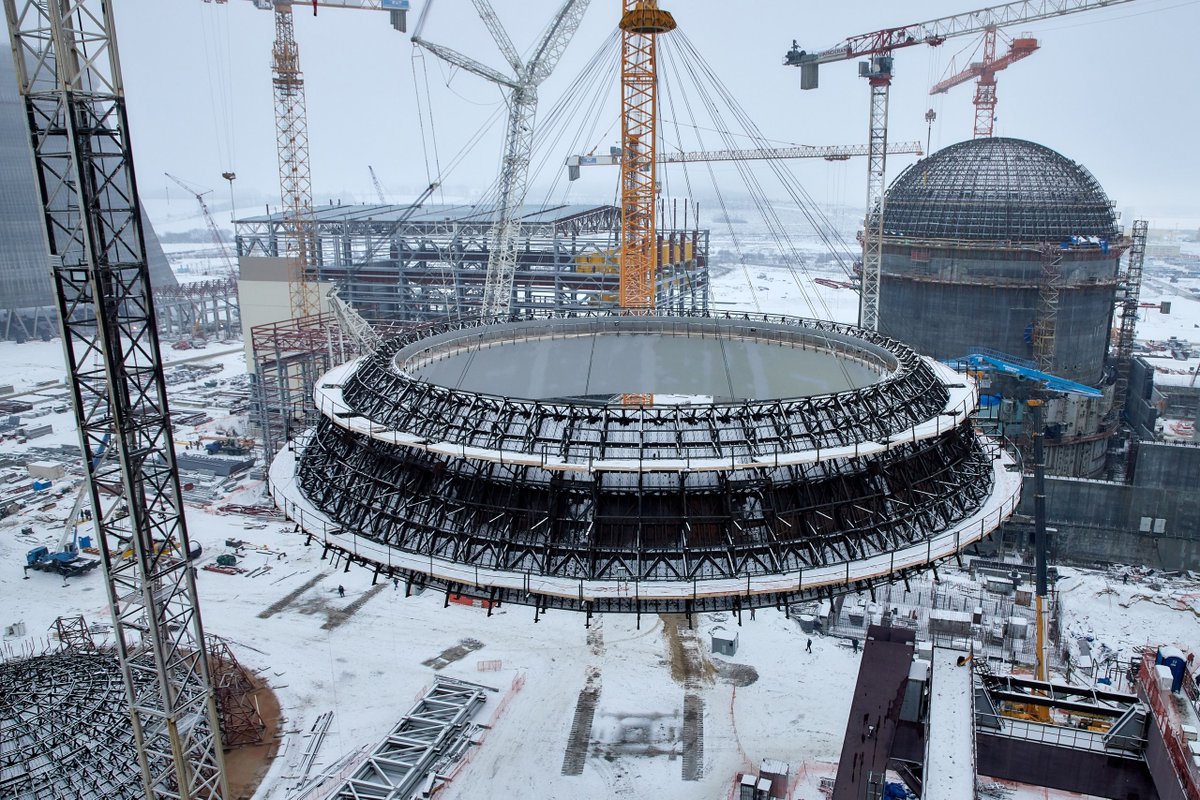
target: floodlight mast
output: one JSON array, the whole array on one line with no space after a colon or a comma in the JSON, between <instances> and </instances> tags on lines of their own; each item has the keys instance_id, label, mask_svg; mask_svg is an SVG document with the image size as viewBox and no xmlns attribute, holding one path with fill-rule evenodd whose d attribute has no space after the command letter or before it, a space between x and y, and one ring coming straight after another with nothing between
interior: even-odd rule
<instances>
[{"instance_id":1,"label":"floodlight mast","mask_svg":"<svg viewBox=\"0 0 1200 800\"><path fill-rule=\"evenodd\" d=\"M174 449L142 222L132 158L111 3L106 0L3 0L33 154L73 404L86 468L117 654L128 699L131 725L145 797L155 800L217 800L228 796L216 704L209 671ZM122 502L124 514L106 513Z\"/></svg>"},{"instance_id":2,"label":"floodlight mast","mask_svg":"<svg viewBox=\"0 0 1200 800\"><path fill-rule=\"evenodd\" d=\"M489 236L490 248L481 313L488 316L507 316L510 310L517 255L518 223L517 217L526 195L539 86L552 72L581 21L590 0L565 0L527 63L523 63L487 0L473 0L476 9L514 73L511 77L449 48L426 41L418 31L412 36L412 42L451 64L510 90L506 142L500 177L499 204Z\"/></svg>"}]
</instances>

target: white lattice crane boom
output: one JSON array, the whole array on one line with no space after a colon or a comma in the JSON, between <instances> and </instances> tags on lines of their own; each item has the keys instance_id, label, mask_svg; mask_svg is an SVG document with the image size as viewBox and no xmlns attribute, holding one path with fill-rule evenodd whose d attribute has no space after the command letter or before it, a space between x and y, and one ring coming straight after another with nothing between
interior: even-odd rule
<instances>
[{"instance_id":1,"label":"white lattice crane boom","mask_svg":"<svg viewBox=\"0 0 1200 800\"><path fill-rule=\"evenodd\" d=\"M411 41L447 62L510 90L506 140L500 175L499 198L489 238L489 255L481 313L490 316L507 316L511 306L512 286L516 267L519 223L517 216L525 199L539 86L552 72L582 19L590 0L565 0L527 62L522 61L487 0L473 0L476 9L514 73L511 77L447 47L431 43L415 32Z\"/></svg>"},{"instance_id":2,"label":"white lattice crane boom","mask_svg":"<svg viewBox=\"0 0 1200 800\"><path fill-rule=\"evenodd\" d=\"M669 151L656 153L657 164L732 161L820 158L830 161L842 161L868 155L868 145L824 146L799 145L790 147L703 151ZM580 168L586 166L605 166L620 165L622 158L620 148L613 148L608 154L575 155L567 157L565 163L569 171L568 180L578 180ZM923 155L923 149L918 141L892 143L887 146L887 154L908 154Z\"/></svg>"},{"instance_id":3,"label":"white lattice crane boom","mask_svg":"<svg viewBox=\"0 0 1200 800\"><path fill-rule=\"evenodd\" d=\"M216 245L225 264L227 275L231 277L237 277L237 270L223 238L211 215L210 211L204 198L211 190L201 192L181 179L169 173L163 174L170 179L195 198L200 207L202 215L212 239Z\"/></svg>"},{"instance_id":4,"label":"white lattice crane boom","mask_svg":"<svg viewBox=\"0 0 1200 800\"><path fill-rule=\"evenodd\" d=\"M936 46L953 37L981 34L987 31L1126 3L1132 0L1021 0L899 27L878 30L850 37L831 48L815 52L803 51L795 41L785 56L783 65L801 68L801 89L816 89L819 83L819 65L864 57L869 61L860 63L859 76L867 78L870 88L868 182L863 237L863 269L859 324L868 329L877 330L882 245L889 89L892 77L892 52L897 49L922 44Z\"/></svg>"},{"instance_id":5,"label":"white lattice crane boom","mask_svg":"<svg viewBox=\"0 0 1200 800\"><path fill-rule=\"evenodd\" d=\"M370 176L380 204L385 205L387 204L382 186L372 166L368 165Z\"/></svg>"}]
</instances>

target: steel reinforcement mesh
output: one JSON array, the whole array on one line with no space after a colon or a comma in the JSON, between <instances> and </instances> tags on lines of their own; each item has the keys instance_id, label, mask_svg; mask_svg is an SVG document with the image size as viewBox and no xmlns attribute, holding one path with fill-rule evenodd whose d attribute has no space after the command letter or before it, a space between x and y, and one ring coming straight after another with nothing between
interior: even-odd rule
<instances>
[{"instance_id":1,"label":"steel reinforcement mesh","mask_svg":"<svg viewBox=\"0 0 1200 800\"><path fill-rule=\"evenodd\" d=\"M122 674L116 655L108 650L80 651L65 650L54 654L0 663L0 797L39 800L78 798L85 800L131 800L145 796ZM143 691L151 688L152 683L141 670L131 672Z\"/></svg>"},{"instance_id":2,"label":"steel reinforcement mesh","mask_svg":"<svg viewBox=\"0 0 1200 800\"><path fill-rule=\"evenodd\" d=\"M300 485L306 496L344 530L408 552L475 566L528 574L591 580L700 580L774 574L864 558L925 539L977 511L992 487L992 455L983 450L970 425L959 426L936 438L898 447L877 458L832 459L799 467L736 470L731 472L553 473L534 467L433 456L359 435L325 420L304 450L299 467Z\"/></svg>"},{"instance_id":3,"label":"steel reinforcement mesh","mask_svg":"<svg viewBox=\"0 0 1200 800\"><path fill-rule=\"evenodd\" d=\"M893 182L886 195L884 218L885 236L930 239L987 240L1001 242L1059 242L1076 237L1116 238L1118 231L1113 206L1102 187L1085 167L1042 145L1018 139L995 137L969 140L949 146L909 166Z\"/></svg>"},{"instance_id":4,"label":"steel reinforcement mesh","mask_svg":"<svg viewBox=\"0 0 1200 800\"><path fill-rule=\"evenodd\" d=\"M332 413L365 417L381 428L396 430L439 442L586 463L601 459L689 459L761 456L849 445L862 441L886 440L942 412L949 394L927 362L906 346L879 334L836 323L785 317L739 315L700 317L729 323L731 335L739 335L736 324L751 332L755 323L785 324L804 334L821 333L858 339L890 353L898 365L890 377L861 389L824 395L757 402L650 406L578 404L525 401L460 391L422 381L396 370L393 361L397 350L444 331L487 325L478 320L456 320L422 327L390 340L380 352L363 363L343 386L343 399L349 408ZM675 315L659 311L665 325Z\"/></svg>"}]
</instances>

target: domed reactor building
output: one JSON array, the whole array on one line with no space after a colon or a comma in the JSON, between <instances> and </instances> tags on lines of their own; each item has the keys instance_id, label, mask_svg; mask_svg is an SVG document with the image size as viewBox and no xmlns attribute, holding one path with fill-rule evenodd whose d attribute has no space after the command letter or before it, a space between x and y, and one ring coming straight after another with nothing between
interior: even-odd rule
<instances>
[{"instance_id":1,"label":"domed reactor building","mask_svg":"<svg viewBox=\"0 0 1200 800\"><path fill-rule=\"evenodd\" d=\"M1012 360L1103 391L1102 398L1062 397L1050 399L1046 407L1048 473L1070 476L1097 476L1103 473L1108 442L1115 429L1110 382L1106 376L1106 361L1118 282L1118 262L1129 241L1119 231L1113 205L1095 178L1082 166L1043 145L1011 138L980 138L955 144L909 166L892 184L886 195L879 312L880 330L937 359L953 359L972 352L997 351ZM1011 423L1020 419L1021 407L1009 399L1000 407L1001 418ZM1014 384L996 386L1008 399L1030 391ZM1054 346L1040 355L1036 345L1040 333Z\"/></svg>"},{"instance_id":2,"label":"domed reactor building","mask_svg":"<svg viewBox=\"0 0 1200 800\"><path fill-rule=\"evenodd\" d=\"M275 502L332 556L414 584L480 600L596 612L687 612L764 606L897 580L958 553L997 528L1019 501L1021 478L1012 454L972 425L979 397L974 383L895 340L851 326L785 317L679 316L663 311L635 316L601 312L498 321L456 319L425 325L386 342L378 351L327 372L314 391L321 423L277 456L269 474Z\"/></svg>"}]
</instances>

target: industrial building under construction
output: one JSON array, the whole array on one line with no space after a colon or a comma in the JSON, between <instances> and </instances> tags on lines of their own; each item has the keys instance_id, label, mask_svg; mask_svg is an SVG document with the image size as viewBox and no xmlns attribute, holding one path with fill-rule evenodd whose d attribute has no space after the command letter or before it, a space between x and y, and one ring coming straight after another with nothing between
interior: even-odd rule
<instances>
[{"instance_id":1,"label":"industrial building under construction","mask_svg":"<svg viewBox=\"0 0 1200 800\"><path fill-rule=\"evenodd\" d=\"M496 211L464 206L428 206L334 205L315 210L314 275L324 293L331 286L366 319L386 331L414 324L479 315L482 305ZM346 355L346 343L332 313L278 323L279 309L286 308L289 272L283 244L291 230L281 214L241 219L236 226L241 280L241 310L248 352L257 382L258 420L271 453L289 437L313 422L311 396L315 378L338 362L331 354L330 339L338 341L337 353ZM520 240L512 289L511 313L517 316L614 308L618 300L620 215L616 206L574 206L525 207L518 213ZM705 313L709 303L709 231L698 226L695 205L678 204L662 214L680 226L659 229L656 248L657 308Z\"/></svg>"},{"instance_id":2,"label":"industrial building under construction","mask_svg":"<svg viewBox=\"0 0 1200 800\"><path fill-rule=\"evenodd\" d=\"M604 98L581 90L619 85L619 145L606 157L566 155L573 179L587 161L620 169L614 203L528 203L534 145L564 145L563 130L535 141L538 95L580 25L588 0L563 0L530 49L518 52L488 0L472 3L509 68L503 72L424 37L428 0L411 41L424 52L498 87L508 122L496 185L478 205L431 203L443 174L411 205L380 203L313 206L304 86L290 0L252 0L274 15L273 84L282 209L236 222L238 274L170 289L150 285L157 255L139 200L109 0L3 0L10 29L23 126L0 120L32 148L34 172L20 226L42 225L68 378L28 384L20 412L72 414L79 445L29 446L27 432L0 443L0 557L25 560L0 573L6 627L0 662L0 799L13 799L296 800L639 796L752 800L956 800L1057 790L1118 800L1194 800L1200 796L1200 687L1188 644L1197 634L1200 449L1153 443L1153 370L1132 355L1148 222L1122 230L1108 195L1086 168L1040 143L993 135L995 71L1039 48L1030 35L996 58L998 30L1127 0L1007 5L851 37L827 50L786 52L805 89L817 87L817 66L858 59L870 90L869 142L835 150L868 159L861 261L818 284L769 193L741 161L764 162L837 261L839 233L766 148L734 149L738 136L769 142L657 0L621 0L615 29L549 121L589 116ZM755 308L714 309L711 283L722 278L695 202L666 200L658 164L735 160L774 247L757 280L858 292L857 322L764 312L735 220L716 191ZM888 94L895 50L981 34L986 56L938 89L977 75L975 138L929 154L886 184ZM685 150L660 130L659 87L668 74L712 82L692 131L719 125L724 151ZM242 356L235 347L174 372L159 337L241 325L254 398L247 420ZM409 0L313 0L312 7L379 10L405 32ZM1147 566L1056 571L1056 558ZM36 289L28 242L21 244L19 285ZM8 304L5 326L24 325L25 299ZM195 194L218 246L224 246L201 194ZM248 470L259 438L263 468ZM0 171L15 162L0 141Z\"/></svg>"}]
</instances>

